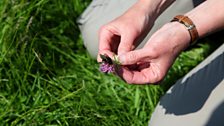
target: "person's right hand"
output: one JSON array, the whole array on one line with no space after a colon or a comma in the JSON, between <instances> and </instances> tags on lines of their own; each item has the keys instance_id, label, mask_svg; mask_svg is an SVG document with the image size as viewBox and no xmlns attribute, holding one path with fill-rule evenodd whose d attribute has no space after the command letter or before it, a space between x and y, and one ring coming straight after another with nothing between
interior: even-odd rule
<instances>
[{"instance_id":1,"label":"person's right hand","mask_svg":"<svg viewBox=\"0 0 224 126\"><path fill-rule=\"evenodd\" d=\"M151 37L143 48L125 53L121 55L118 57L121 64L122 65L118 68L116 72L122 79L128 83L133 84L142 84L157 83L161 81L163 79L176 58L180 53L182 51L187 47L189 46L190 42L190 35L188 31L184 25L177 22L171 22L173 23L168 23L165 25L151 36Z\"/></svg>"},{"instance_id":2,"label":"person's right hand","mask_svg":"<svg viewBox=\"0 0 224 126\"><path fill-rule=\"evenodd\" d=\"M149 10L146 10L146 8L144 8L142 2L141 4L137 2L136 4L131 7L128 11L121 16L109 23L102 27L101 27L99 35L99 44L98 61L100 62L101 60L99 56L99 54L106 54L110 57L112 58L114 54L119 55L132 50L136 48L147 34L153 25L156 15L151 15Z\"/></svg>"}]
</instances>

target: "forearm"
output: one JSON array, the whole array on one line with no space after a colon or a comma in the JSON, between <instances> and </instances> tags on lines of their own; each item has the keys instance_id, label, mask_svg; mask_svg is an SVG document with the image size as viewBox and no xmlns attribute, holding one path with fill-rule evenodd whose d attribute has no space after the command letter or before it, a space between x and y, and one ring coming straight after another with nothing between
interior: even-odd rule
<instances>
[{"instance_id":1,"label":"forearm","mask_svg":"<svg viewBox=\"0 0 224 126\"><path fill-rule=\"evenodd\" d=\"M203 37L207 35L222 29L224 29L224 0L208 0L203 3L185 15L187 16L193 21L198 31L199 35L199 37Z\"/></svg>"},{"instance_id":2,"label":"forearm","mask_svg":"<svg viewBox=\"0 0 224 126\"><path fill-rule=\"evenodd\" d=\"M142 10L146 12L146 14L150 15L148 16L154 19L152 20L156 20L157 17L176 0L138 0L138 3L137 1L136 6L140 6L138 7L143 9Z\"/></svg>"}]
</instances>

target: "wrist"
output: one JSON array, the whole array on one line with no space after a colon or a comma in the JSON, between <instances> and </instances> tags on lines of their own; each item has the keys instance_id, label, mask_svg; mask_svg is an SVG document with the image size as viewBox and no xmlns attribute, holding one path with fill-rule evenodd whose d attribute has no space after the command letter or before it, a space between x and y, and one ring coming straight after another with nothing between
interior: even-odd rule
<instances>
[{"instance_id":1,"label":"wrist","mask_svg":"<svg viewBox=\"0 0 224 126\"><path fill-rule=\"evenodd\" d=\"M172 44L174 45L174 52L180 53L180 52L184 50L189 46L191 41L191 37L189 33L189 32L184 25L178 22L172 22L165 24L169 26L167 26L171 31L169 32L172 32L173 38Z\"/></svg>"}]
</instances>

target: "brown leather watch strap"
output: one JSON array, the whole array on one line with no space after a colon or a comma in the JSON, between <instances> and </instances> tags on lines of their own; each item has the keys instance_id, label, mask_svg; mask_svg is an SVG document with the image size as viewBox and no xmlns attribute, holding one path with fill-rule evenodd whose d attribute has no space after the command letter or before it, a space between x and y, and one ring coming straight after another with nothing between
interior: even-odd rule
<instances>
[{"instance_id":1,"label":"brown leather watch strap","mask_svg":"<svg viewBox=\"0 0 224 126\"><path fill-rule=\"evenodd\" d=\"M188 30L191 37L191 45L195 43L198 39L199 37L198 32L196 28L196 27L191 19L186 16L182 15L178 15L174 17L171 21L171 22L176 21L180 23L185 25L187 29Z\"/></svg>"}]
</instances>

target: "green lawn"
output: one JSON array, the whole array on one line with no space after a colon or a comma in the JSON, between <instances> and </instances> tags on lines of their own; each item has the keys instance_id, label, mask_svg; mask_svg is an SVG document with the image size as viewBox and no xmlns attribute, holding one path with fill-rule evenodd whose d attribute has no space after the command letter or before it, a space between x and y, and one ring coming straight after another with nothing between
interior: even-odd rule
<instances>
[{"instance_id":1,"label":"green lawn","mask_svg":"<svg viewBox=\"0 0 224 126\"><path fill-rule=\"evenodd\" d=\"M162 85L154 86L147 85L143 86L129 85L112 75L106 75L99 72L97 62L89 56L83 45L79 30L75 21L88 4L90 0L55 0L1 0L0 3L0 125L54 125L91 126L95 125L122 126L128 125L139 126L147 125L150 116L159 99L170 86L179 78L184 75L191 69L205 58L210 52L216 48L218 44L207 43L212 40L208 37L200 41L197 45L180 55L166 77ZM224 42L219 39L215 43L220 43Z\"/></svg>"}]
</instances>

